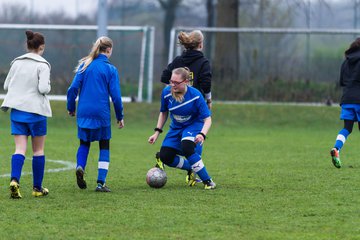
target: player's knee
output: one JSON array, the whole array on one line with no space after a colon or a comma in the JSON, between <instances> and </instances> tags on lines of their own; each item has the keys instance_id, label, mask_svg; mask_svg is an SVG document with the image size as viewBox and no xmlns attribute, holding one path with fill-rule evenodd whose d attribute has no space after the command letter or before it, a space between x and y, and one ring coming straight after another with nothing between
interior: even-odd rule
<instances>
[{"instance_id":1,"label":"player's knee","mask_svg":"<svg viewBox=\"0 0 360 240\"><path fill-rule=\"evenodd\" d=\"M350 134L352 132L353 128L354 121L348 120L344 120L344 127L349 133ZM360 123L359 125L359 131L360 129Z\"/></svg>"},{"instance_id":2,"label":"player's knee","mask_svg":"<svg viewBox=\"0 0 360 240\"><path fill-rule=\"evenodd\" d=\"M80 139L80 145L84 145L88 147L90 147L91 142L88 142Z\"/></svg>"},{"instance_id":3,"label":"player's knee","mask_svg":"<svg viewBox=\"0 0 360 240\"><path fill-rule=\"evenodd\" d=\"M168 165L172 164L176 155L176 150L172 148L166 147L161 147L160 152L160 159L164 164Z\"/></svg>"},{"instance_id":4,"label":"player's knee","mask_svg":"<svg viewBox=\"0 0 360 240\"><path fill-rule=\"evenodd\" d=\"M102 150L109 150L109 142L111 141L107 140L100 140L99 143L99 148Z\"/></svg>"},{"instance_id":5,"label":"player's knee","mask_svg":"<svg viewBox=\"0 0 360 240\"><path fill-rule=\"evenodd\" d=\"M189 140L183 140L181 143L182 151L184 155L186 158L190 156L195 153L195 146L196 146L194 142Z\"/></svg>"}]
</instances>

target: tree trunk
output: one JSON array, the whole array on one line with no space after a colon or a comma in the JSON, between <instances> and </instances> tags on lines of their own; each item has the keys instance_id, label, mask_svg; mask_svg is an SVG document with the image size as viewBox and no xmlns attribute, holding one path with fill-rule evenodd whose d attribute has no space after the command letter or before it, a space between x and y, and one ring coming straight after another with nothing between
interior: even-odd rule
<instances>
[{"instance_id":1,"label":"tree trunk","mask_svg":"<svg viewBox=\"0 0 360 240\"><path fill-rule=\"evenodd\" d=\"M216 0L208 0L206 1L207 15L207 27L215 27L216 13ZM206 51L205 53L208 59L213 59L214 51L214 45L215 39L214 41L215 34L211 32L209 32L206 34L205 41Z\"/></svg>"},{"instance_id":2,"label":"tree trunk","mask_svg":"<svg viewBox=\"0 0 360 240\"><path fill-rule=\"evenodd\" d=\"M158 0L162 8L164 9L165 13L164 22L164 26L163 30L164 42L163 55L165 59L167 59L166 57L169 51L170 35L171 30L174 24L176 17L176 13L177 7L181 4L182 0Z\"/></svg>"},{"instance_id":3,"label":"tree trunk","mask_svg":"<svg viewBox=\"0 0 360 240\"><path fill-rule=\"evenodd\" d=\"M213 63L214 81L219 88L224 90L228 87L231 87L231 83L238 80L239 58L239 42L238 33L216 32L216 42L215 57ZM217 27L238 27L238 9L239 5L238 0L218 0L217 9Z\"/></svg>"}]
</instances>

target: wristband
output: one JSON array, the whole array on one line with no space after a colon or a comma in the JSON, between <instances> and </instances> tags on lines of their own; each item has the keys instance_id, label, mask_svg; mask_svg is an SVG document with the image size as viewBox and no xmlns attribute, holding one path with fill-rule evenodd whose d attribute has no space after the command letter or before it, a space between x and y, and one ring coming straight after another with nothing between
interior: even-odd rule
<instances>
[{"instance_id":1,"label":"wristband","mask_svg":"<svg viewBox=\"0 0 360 240\"><path fill-rule=\"evenodd\" d=\"M206 138L206 135L204 133L200 132L199 135L202 135L205 141Z\"/></svg>"},{"instance_id":2,"label":"wristband","mask_svg":"<svg viewBox=\"0 0 360 240\"><path fill-rule=\"evenodd\" d=\"M161 129L156 127L155 129L154 127L154 131L156 131L160 133L160 134L164 131Z\"/></svg>"}]
</instances>

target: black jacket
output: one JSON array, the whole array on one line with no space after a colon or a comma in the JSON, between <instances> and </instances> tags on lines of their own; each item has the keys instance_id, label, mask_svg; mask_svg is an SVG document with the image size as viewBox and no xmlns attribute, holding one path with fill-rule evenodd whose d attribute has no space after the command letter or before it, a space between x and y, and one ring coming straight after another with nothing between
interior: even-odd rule
<instances>
[{"instance_id":1,"label":"black jacket","mask_svg":"<svg viewBox=\"0 0 360 240\"><path fill-rule=\"evenodd\" d=\"M340 86L343 87L343 93L340 104L360 104L360 51L359 49L355 51L346 52L345 57L346 57L341 67L340 80Z\"/></svg>"},{"instance_id":2,"label":"black jacket","mask_svg":"<svg viewBox=\"0 0 360 240\"><path fill-rule=\"evenodd\" d=\"M207 58L205 58L202 52L197 50L185 50L181 55L176 57L167 67L163 72L161 78L161 82L168 84L171 77L172 71L173 69L181 67L188 67L190 70L193 77L193 87L197 88L203 95L209 93L211 90L211 80L212 76L210 64Z\"/></svg>"}]
</instances>

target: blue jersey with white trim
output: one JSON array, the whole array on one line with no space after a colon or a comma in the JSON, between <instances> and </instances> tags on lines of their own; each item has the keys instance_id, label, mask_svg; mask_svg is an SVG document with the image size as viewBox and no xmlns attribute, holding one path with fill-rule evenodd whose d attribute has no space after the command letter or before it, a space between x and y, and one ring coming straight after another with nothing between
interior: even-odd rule
<instances>
[{"instance_id":1,"label":"blue jersey with white trim","mask_svg":"<svg viewBox=\"0 0 360 240\"><path fill-rule=\"evenodd\" d=\"M178 129L183 128L192 124L196 122L203 122L203 120L212 115L202 95L198 90L193 87L188 86L187 91L184 96L184 100L182 102L178 102L172 97L171 90L171 86L166 86L162 92L161 101L161 105L160 112L170 112L171 123L169 127Z\"/></svg>"}]
</instances>

